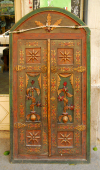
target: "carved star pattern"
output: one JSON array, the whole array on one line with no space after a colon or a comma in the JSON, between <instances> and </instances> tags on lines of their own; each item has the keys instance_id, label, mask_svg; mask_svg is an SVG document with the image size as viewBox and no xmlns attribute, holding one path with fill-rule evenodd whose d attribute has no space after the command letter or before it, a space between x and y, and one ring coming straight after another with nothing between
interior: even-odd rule
<instances>
[{"instance_id":1,"label":"carved star pattern","mask_svg":"<svg viewBox=\"0 0 100 170\"><path fill-rule=\"evenodd\" d=\"M34 133L34 130L31 134L31 132L28 133L31 135L26 137L29 138L29 142L33 141L33 144L36 140L37 144L39 139L40 139L40 135L39 137L38 134L40 132Z\"/></svg>"},{"instance_id":2,"label":"carved star pattern","mask_svg":"<svg viewBox=\"0 0 100 170\"><path fill-rule=\"evenodd\" d=\"M30 57L28 61L28 63L31 59L32 61L33 63L35 59L36 60L38 61L37 57L41 57L36 54L40 51L36 51L35 53L34 48L32 52L31 51L27 51L29 52L29 55L26 56Z\"/></svg>"},{"instance_id":3,"label":"carved star pattern","mask_svg":"<svg viewBox=\"0 0 100 170\"><path fill-rule=\"evenodd\" d=\"M66 143L70 144L70 140L73 139L68 137L72 134L67 134L69 135L65 134L61 134L60 132L61 138L57 138L61 140L61 143L65 142L63 143L68 144Z\"/></svg>"},{"instance_id":4,"label":"carved star pattern","mask_svg":"<svg viewBox=\"0 0 100 170\"><path fill-rule=\"evenodd\" d=\"M64 63L67 59L70 63L70 58L71 58L73 57L69 55L70 53L71 52L66 52L66 51L65 49L64 53L60 51L60 52L62 56L59 56L59 59L60 57L63 61L64 59Z\"/></svg>"}]
</instances>

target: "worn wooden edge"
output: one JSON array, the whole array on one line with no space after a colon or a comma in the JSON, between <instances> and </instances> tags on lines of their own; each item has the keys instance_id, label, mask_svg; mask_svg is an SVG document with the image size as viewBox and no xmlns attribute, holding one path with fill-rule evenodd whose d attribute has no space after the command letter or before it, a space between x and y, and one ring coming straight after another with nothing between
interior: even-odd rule
<instances>
[{"instance_id":1,"label":"worn wooden edge","mask_svg":"<svg viewBox=\"0 0 100 170\"><path fill-rule=\"evenodd\" d=\"M51 121L50 108L50 39L48 39L48 134L49 148L49 156L51 156Z\"/></svg>"},{"instance_id":2,"label":"worn wooden edge","mask_svg":"<svg viewBox=\"0 0 100 170\"><path fill-rule=\"evenodd\" d=\"M13 102L12 97L13 91L12 86L13 74L12 59L12 52L13 44L12 43L13 39L12 35L10 35L10 39L9 48L10 49L9 52L9 60L10 58L9 66L9 98L10 112L10 152L11 158L10 156L10 161L12 161L13 157Z\"/></svg>"},{"instance_id":3,"label":"worn wooden edge","mask_svg":"<svg viewBox=\"0 0 100 170\"><path fill-rule=\"evenodd\" d=\"M11 29L11 31L13 31L23 22L27 19L36 14L41 12L50 11L54 11L62 13L68 16L77 22L81 25L86 25L83 21L76 16L70 12L61 8L53 7L43 7L45 8L40 8L29 13L19 20ZM87 27L86 27L84 28L86 32L91 30Z\"/></svg>"},{"instance_id":4,"label":"worn wooden edge","mask_svg":"<svg viewBox=\"0 0 100 170\"><path fill-rule=\"evenodd\" d=\"M90 101L91 97L90 99L91 95L91 73L90 75L91 71L90 73L91 66L90 51L90 32L88 32L87 35L87 161L90 162L90 145L91 147L90 142L90 124L91 126L90 121L90 117L91 117L90 113L91 99Z\"/></svg>"},{"instance_id":5,"label":"worn wooden edge","mask_svg":"<svg viewBox=\"0 0 100 170\"><path fill-rule=\"evenodd\" d=\"M50 163L59 164L57 163L62 164L85 164L90 163L86 160L75 160L77 161L73 160L36 160L38 159L34 160L23 160L15 159L17 160L12 160L11 164L12 163L23 163L21 164L27 163L31 163L38 164L36 163L41 164L46 164Z\"/></svg>"}]
</instances>

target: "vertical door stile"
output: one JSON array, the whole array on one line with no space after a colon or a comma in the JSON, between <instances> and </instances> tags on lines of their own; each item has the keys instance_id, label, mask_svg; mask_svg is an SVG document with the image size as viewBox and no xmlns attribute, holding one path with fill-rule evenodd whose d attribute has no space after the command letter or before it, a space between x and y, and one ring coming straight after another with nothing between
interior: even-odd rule
<instances>
[{"instance_id":1,"label":"vertical door stile","mask_svg":"<svg viewBox=\"0 0 100 170\"><path fill-rule=\"evenodd\" d=\"M49 148L49 156L51 156L51 122L50 109L50 39L48 39L48 136L49 146L48 144Z\"/></svg>"}]
</instances>

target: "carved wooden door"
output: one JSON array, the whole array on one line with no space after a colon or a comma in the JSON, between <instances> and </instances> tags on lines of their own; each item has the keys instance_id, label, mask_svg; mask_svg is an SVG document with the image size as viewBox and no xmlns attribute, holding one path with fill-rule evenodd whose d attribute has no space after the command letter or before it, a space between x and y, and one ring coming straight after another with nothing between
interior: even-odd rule
<instances>
[{"instance_id":1,"label":"carved wooden door","mask_svg":"<svg viewBox=\"0 0 100 170\"><path fill-rule=\"evenodd\" d=\"M79 22L74 20L66 14L67 12L60 9L62 13L58 11L52 11L51 7L49 12L45 9L38 9L42 12L37 11L36 15L29 14L30 17L26 16L26 21L22 20L22 23L18 24L12 29L12 33L10 37L12 44L10 43L11 48L10 57L10 75L11 89L10 93L11 123L11 160L14 162L56 162L60 163L71 162L79 160L86 162L89 161L89 115L89 93L87 93L87 89L89 90L88 82L89 85L89 71L88 73L89 62L87 62L88 57L87 56L89 48L86 48L86 33L84 29L76 29L69 28L69 25L75 25ZM15 31L21 30L18 35ZM48 23L49 27L43 26ZM52 28L52 23L57 26L53 27ZM68 26L68 29L64 28ZM87 38L88 42L89 38Z\"/></svg>"},{"instance_id":2,"label":"carved wooden door","mask_svg":"<svg viewBox=\"0 0 100 170\"><path fill-rule=\"evenodd\" d=\"M85 92L85 86L82 85L86 83L85 75L82 74L86 72L86 67L82 66L82 53L81 48L82 50L82 45L81 40L51 40L51 93L51 97L50 95L51 103L51 113L50 111L51 119L51 144L52 148L51 151L51 155L56 155L60 157L61 158L65 156L66 158L75 156L79 158L82 157L84 158L86 153L85 146L86 148L86 144L84 141L85 137L86 137L84 132L82 133L86 128L86 125L82 120L83 117L82 112L85 112Z\"/></svg>"},{"instance_id":3,"label":"carved wooden door","mask_svg":"<svg viewBox=\"0 0 100 170\"><path fill-rule=\"evenodd\" d=\"M17 98L18 96L18 105L16 109L16 102L15 104L15 108L17 111L17 115L18 122L13 125L20 130L17 131L18 137L18 142L16 146L16 151L20 154L26 154L30 155L30 158L35 158L36 156L51 159L52 157L59 158L63 159L63 157L76 156L84 155L86 144L87 143L83 143L82 135L81 131L85 130L86 126L82 124L82 108L84 111L84 101L81 109L82 101L82 85L82 72L85 72L85 67L81 66L82 61L81 60L81 40L49 40L18 40L18 55L17 66L15 66L15 71L18 71L16 76L18 85L17 90L18 88ZM15 138L16 141L16 135Z\"/></svg>"}]
</instances>

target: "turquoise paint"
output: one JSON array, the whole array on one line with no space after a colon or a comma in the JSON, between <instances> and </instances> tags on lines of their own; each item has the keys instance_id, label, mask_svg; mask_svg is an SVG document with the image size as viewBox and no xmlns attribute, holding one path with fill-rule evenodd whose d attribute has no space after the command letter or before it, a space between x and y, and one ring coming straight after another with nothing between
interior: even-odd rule
<instances>
[{"instance_id":1,"label":"turquoise paint","mask_svg":"<svg viewBox=\"0 0 100 170\"><path fill-rule=\"evenodd\" d=\"M58 7L62 8L67 7L67 10L71 12L71 0L66 0L68 1L62 0L63 1L55 0L40 0L40 7Z\"/></svg>"}]
</instances>

